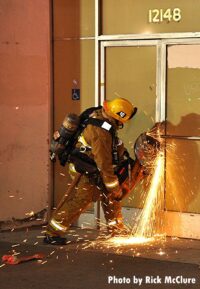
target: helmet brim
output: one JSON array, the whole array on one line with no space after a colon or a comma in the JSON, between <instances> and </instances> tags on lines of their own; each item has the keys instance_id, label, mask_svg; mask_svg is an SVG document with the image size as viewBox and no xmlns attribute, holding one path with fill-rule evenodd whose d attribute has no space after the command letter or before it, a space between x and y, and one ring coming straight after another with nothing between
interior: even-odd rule
<instances>
[{"instance_id":1,"label":"helmet brim","mask_svg":"<svg viewBox=\"0 0 200 289\"><path fill-rule=\"evenodd\" d=\"M133 118L137 112L138 108L136 107L135 106L133 112L129 118L129 120Z\"/></svg>"}]
</instances>

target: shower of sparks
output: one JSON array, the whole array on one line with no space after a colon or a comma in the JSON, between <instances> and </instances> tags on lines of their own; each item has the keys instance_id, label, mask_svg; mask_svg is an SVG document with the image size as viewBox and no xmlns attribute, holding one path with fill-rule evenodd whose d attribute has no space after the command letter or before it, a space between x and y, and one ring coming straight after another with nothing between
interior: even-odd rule
<instances>
[{"instance_id":1,"label":"shower of sparks","mask_svg":"<svg viewBox=\"0 0 200 289\"><path fill-rule=\"evenodd\" d=\"M152 237L154 229L154 221L159 217L158 214L160 213L162 198L161 194L162 192L161 188L162 188L163 179L164 175L164 158L162 153L160 153L156 159L155 162L155 169L152 177L151 184L146 200L144 206L140 220L135 235L137 237Z\"/></svg>"},{"instance_id":2,"label":"shower of sparks","mask_svg":"<svg viewBox=\"0 0 200 289\"><path fill-rule=\"evenodd\" d=\"M164 157L162 152L159 152L153 165L154 169L151 178L151 183L147 195L144 205L144 207L136 223L136 226L132 229L132 233L130 236L122 237L115 237L110 239L105 243L110 243L117 246L124 245L144 244L148 244L158 239L162 235L156 235L156 229L157 219L160 219L160 215L162 206L163 196L162 194L163 190L162 183L163 185L164 169Z\"/></svg>"}]
</instances>

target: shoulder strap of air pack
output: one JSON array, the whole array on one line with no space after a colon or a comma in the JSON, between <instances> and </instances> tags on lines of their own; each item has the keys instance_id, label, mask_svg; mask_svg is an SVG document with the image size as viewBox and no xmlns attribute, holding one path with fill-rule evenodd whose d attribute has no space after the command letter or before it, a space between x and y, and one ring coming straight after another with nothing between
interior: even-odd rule
<instances>
[{"instance_id":1,"label":"shoulder strap of air pack","mask_svg":"<svg viewBox=\"0 0 200 289\"><path fill-rule=\"evenodd\" d=\"M115 130L112 125L108 122L104 120L99 119L91 117L90 116L94 111L99 109L103 107L101 106L97 106L99 107L92 107L85 110L80 116L80 121L82 129L83 130L89 124L99 127L111 133L113 137L115 134Z\"/></svg>"},{"instance_id":2,"label":"shoulder strap of air pack","mask_svg":"<svg viewBox=\"0 0 200 289\"><path fill-rule=\"evenodd\" d=\"M117 164L119 163L119 159L117 147L116 140L116 132L113 126L108 122L107 121L95 118L89 118L86 122L86 127L89 124L99 127L107 131L111 134L112 138L112 150L113 160L113 164Z\"/></svg>"},{"instance_id":3,"label":"shoulder strap of air pack","mask_svg":"<svg viewBox=\"0 0 200 289\"><path fill-rule=\"evenodd\" d=\"M115 135L115 131L112 125L108 122L107 121L95 118L88 118L85 124L86 125L90 124L101 128L111 133L112 136Z\"/></svg>"},{"instance_id":4,"label":"shoulder strap of air pack","mask_svg":"<svg viewBox=\"0 0 200 289\"><path fill-rule=\"evenodd\" d=\"M82 130L81 132L85 129L88 124L89 126L89 124L94 126L99 127L107 131L111 134L112 138L112 144L113 164L117 164L119 163L119 159L118 154L116 142L116 131L112 125L108 121L99 119L97 118L90 117L90 114L93 112L89 109L84 112L84 116L90 112L90 113L88 116L88 117L82 117ZM94 109L93 107L93 111L100 108L101 107Z\"/></svg>"}]
</instances>

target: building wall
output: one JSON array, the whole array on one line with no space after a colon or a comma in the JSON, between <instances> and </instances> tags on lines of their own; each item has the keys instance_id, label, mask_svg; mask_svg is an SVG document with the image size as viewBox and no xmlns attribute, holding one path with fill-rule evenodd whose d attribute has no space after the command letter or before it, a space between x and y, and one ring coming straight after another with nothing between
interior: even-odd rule
<instances>
[{"instance_id":1,"label":"building wall","mask_svg":"<svg viewBox=\"0 0 200 289\"><path fill-rule=\"evenodd\" d=\"M21 225L24 221L29 221L29 217L34 213L42 212L35 217L44 219L49 197L49 163L48 159L50 112L50 4L50 0L4 0L0 2L0 121L0 130L1 134L0 149L0 228L14 220L15 225Z\"/></svg>"},{"instance_id":2,"label":"building wall","mask_svg":"<svg viewBox=\"0 0 200 289\"><path fill-rule=\"evenodd\" d=\"M53 0L53 21L54 25L53 30L54 69L54 118L53 122L55 130L59 128L66 114L73 112L78 114L87 108L95 105L95 54L94 25L95 19L94 0ZM68 175L67 167L62 167L57 160L54 166L54 205L56 205L59 201L66 189L70 179ZM72 96L72 91L77 90L80 92L79 99Z\"/></svg>"}]
</instances>

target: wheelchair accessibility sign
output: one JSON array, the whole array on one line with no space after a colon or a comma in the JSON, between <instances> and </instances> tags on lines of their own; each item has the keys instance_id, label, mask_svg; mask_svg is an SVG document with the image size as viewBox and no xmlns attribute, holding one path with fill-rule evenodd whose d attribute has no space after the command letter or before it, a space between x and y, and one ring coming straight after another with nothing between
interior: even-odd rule
<instances>
[{"instance_id":1,"label":"wheelchair accessibility sign","mask_svg":"<svg viewBox=\"0 0 200 289\"><path fill-rule=\"evenodd\" d=\"M80 100L80 89L72 89L72 100Z\"/></svg>"}]
</instances>

